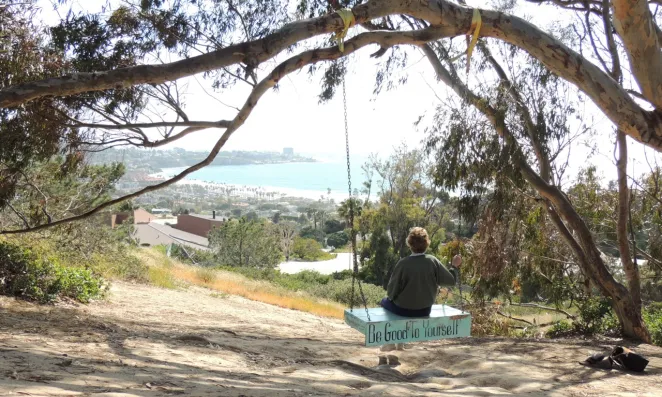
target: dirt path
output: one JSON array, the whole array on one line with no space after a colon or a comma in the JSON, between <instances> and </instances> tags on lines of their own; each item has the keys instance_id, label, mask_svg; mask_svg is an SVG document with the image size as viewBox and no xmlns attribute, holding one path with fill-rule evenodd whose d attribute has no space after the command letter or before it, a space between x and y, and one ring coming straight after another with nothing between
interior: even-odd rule
<instances>
[{"instance_id":1,"label":"dirt path","mask_svg":"<svg viewBox=\"0 0 662 397\"><path fill-rule=\"evenodd\" d=\"M529 395L534 396L662 396L662 349L650 346L633 347L652 359L646 375L638 375L584 368L576 364L577 360L608 347L593 342L525 341L506 339L471 339L416 344L404 352L397 352L402 365L391 369L378 367L377 349L361 347L361 336L342 323L231 296L219 296L199 287L176 291L116 283L108 301L84 306L39 306L0 297L0 396L213 396L432 395L444 390L444 396Z\"/></svg>"}]
</instances>

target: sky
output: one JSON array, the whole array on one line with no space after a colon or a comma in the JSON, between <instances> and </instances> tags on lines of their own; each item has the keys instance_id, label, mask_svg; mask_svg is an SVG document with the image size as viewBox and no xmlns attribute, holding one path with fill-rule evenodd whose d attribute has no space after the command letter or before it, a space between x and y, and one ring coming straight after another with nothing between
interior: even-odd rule
<instances>
[{"instance_id":1,"label":"sky","mask_svg":"<svg viewBox=\"0 0 662 397\"><path fill-rule=\"evenodd\" d=\"M425 121L417 128L413 123L424 115L431 116L439 102L435 95L444 96L450 94L449 90L436 81L431 67L420 52L411 50L410 66L403 72L408 74L408 82L392 91L383 91L376 97L373 92L378 61L369 57L377 48L372 45L351 56L350 71L346 79L350 148L353 159L363 159L373 153L388 155L395 146L405 143L410 147L418 147L424 138ZM326 104L318 104L320 75L312 77L304 69L280 81L278 91L271 90L263 96L245 124L233 135L223 150L281 151L283 147L293 147L297 153L313 156L321 160L341 161L345 154L343 111L341 94ZM187 87L186 110L191 120L210 120L231 119L236 111L220 102L240 108L251 89L248 85L241 83L222 93L215 93L200 75L182 81ZM616 176L613 161L613 126L594 106L588 106L586 117L594 119L598 135L591 143L598 143L598 152L592 156L580 142L573 150L570 165L570 174L589 164L595 164L610 180ZM202 151L209 150L221 134L222 130L205 130L182 139L170 146ZM553 23L555 18L562 18L556 8L544 8L528 4L519 10L517 15L526 15L543 27ZM649 169L644 159L644 147L630 140L630 173L638 174ZM51 11L50 0L41 0L43 6L42 19L48 23L57 22L57 16ZM103 2L96 0L86 0L76 3L80 7L83 2L86 9L93 9ZM258 71L258 77L262 77L271 70L275 63L268 63ZM469 1L470 5L486 6L484 1ZM653 151L647 150L649 159L658 155ZM358 28L352 28L347 37L356 34Z\"/></svg>"}]
</instances>

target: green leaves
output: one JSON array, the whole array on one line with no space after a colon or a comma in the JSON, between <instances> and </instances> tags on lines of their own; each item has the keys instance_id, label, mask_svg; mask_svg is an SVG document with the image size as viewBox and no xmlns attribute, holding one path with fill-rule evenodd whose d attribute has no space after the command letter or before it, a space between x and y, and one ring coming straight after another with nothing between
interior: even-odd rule
<instances>
[{"instance_id":1,"label":"green leaves","mask_svg":"<svg viewBox=\"0 0 662 397\"><path fill-rule=\"evenodd\" d=\"M14 178L15 189L4 204L11 207L6 208L2 211L2 203L0 203L0 219L8 230L10 226L19 227L31 227L66 217L78 215L88 211L103 202L109 200L115 184L124 173L124 166L119 163L104 165L88 165L82 162L82 156L70 156L66 157L56 157L48 161L33 164L29 170L19 172Z\"/></svg>"},{"instance_id":2,"label":"green leaves","mask_svg":"<svg viewBox=\"0 0 662 397\"><path fill-rule=\"evenodd\" d=\"M210 246L214 251L219 264L230 266L242 266L262 268L274 268L281 260L280 243L276 228L264 220L249 220L242 218L237 220L230 220L226 222L219 228L214 228L209 235Z\"/></svg>"}]
</instances>

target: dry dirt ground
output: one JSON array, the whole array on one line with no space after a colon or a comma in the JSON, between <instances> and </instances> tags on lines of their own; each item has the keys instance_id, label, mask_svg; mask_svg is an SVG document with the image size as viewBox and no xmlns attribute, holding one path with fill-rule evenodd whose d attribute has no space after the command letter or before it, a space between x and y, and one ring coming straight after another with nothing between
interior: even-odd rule
<instances>
[{"instance_id":1,"label":"dry dirt ground","mask_svg":"<svg viewBox=\"0 0 662 397\"><path fill-rule=\"evenodd\" d=\"M595 342L497 339L462 339L411 345L409 349L396 353L402 365L392 368L378 367L378 349L362 347L360 335L340 322L230 296L220 296L202 288L167 290L115 282L108 300L84 306L39 306L0 297L0 396L229 396L416 395L475 396L509 395L552 396L662 396L662 349L647 345L630 346L651 360L645 375L586 368L576 363L591 353L608 349L610 345Z\"/></svg>"}]
</instances>

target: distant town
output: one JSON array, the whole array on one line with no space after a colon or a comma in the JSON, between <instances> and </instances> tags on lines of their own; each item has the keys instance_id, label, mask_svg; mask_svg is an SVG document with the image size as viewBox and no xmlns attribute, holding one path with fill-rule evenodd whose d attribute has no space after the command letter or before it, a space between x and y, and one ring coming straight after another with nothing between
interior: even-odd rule
<instances>
[{"instance_id":1,"label":"distant town","mask_svg":"<svg viewBox=\"0 0 662 397\"><path fill-rule=\"evenodd\" d=\"M316 199L289 197L285 194L254 186L233 185L221 183L185 180L158 190L142 195L134 200L134 204L144 209L155 216L168 218L170 223L173 215L190 213L202 218L211 217L221 220L233 217L246 216L258 218L270 218L281 215L284 220L305 221L305 214L311 206L331 212L335 210L336 203L331 197L323 195ZM91 155L89 161L94 165L121 161L126 167L126 173L115 186L114 196L124 195L165 180L162 174L164 169L189 166L201 161L208 154L204 152L195 152L177 148L170 150L156 150L148 151L132 149L113 149ZM271 164L302 162L315 162L314 159L296 155L294 149L288 147L279 152L228 151L220 153L212 165L238 165ZM145 216L150 222L154 221L153 216ZM201 233L200 237L206 237L206 233Z\"/></svg>"}]
</instances>

